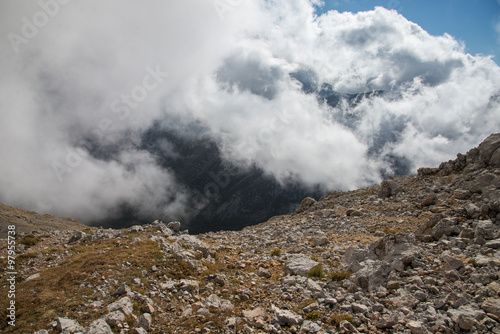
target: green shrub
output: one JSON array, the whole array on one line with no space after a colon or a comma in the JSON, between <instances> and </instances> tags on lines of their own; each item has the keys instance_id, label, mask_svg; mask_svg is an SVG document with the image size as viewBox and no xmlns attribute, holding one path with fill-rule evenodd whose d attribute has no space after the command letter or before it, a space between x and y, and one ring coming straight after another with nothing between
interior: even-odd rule
<instances>
[{"instance_id":1,"label":"green shrub","mask_svg":"<svg viewBox=\"0 0 500 334\"><path fill-rule=\"evenodd\" d=\"M271 256L277 256L281 255L281 250L277 248L275 249L271 252Z\"/></svg>"},{"instance_id":2,"label":"green shrub","mask_svg":"<svg viewBox=\"0 0 500 334\"><path fill-rule=\"evenodd\" d=\"M18 242L20 244L22 244L29 247L36 245L39 241L39 238L32 234L30 234L21 238Z\"/></svg>"},{"instance_id":3,"label":"green shrub","mask_svg":"<svg viewBox=\"0 0 500 334\"><path fill-rule=\"evenodd\" d=\"M319 265L312 268L311 269L308 273L308 277L313 277L322 278L324 277L324 273L322 268L321 265Z\"/></svg>"},{"instance_id":4,"label":"green shrub","mask_svg":"<svg viewBox=\"0 0 500 334\"><path fill-rule=\"evenodd\" d=\"M321 313L318 311L313 311L306 314L305 317L306 320L315 321L321 318Z\"/></svg>"},{"instance_id":5,"label":"green shrub","mask_svg":"<svg viewBox=\"0 0 500 334\"><path fill-rule=\"evenodd\" d=\"M353 320L351 315L347 314L335 313L330 317L329 322L329 323L336 326L342 322L343 320L347 320L348 322L352 323Z\"/></svg>"}]
</instances>

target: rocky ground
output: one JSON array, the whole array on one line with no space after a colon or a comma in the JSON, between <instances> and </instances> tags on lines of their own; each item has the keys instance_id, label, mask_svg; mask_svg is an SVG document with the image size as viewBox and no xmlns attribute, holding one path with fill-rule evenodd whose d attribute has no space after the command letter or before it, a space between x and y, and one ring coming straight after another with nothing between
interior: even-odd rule
<instances>
[{"instance_id":1,"label":"rocky ground","mask_svg":"<svg viewBox=\"0 0 500 334\"><path fill-rule=\"evenodd\" d=\"M307 197L294 214L275 217L264 223L236 232L221 232L192 236L181 230L180 222L163 223L156 221L149 225L132 227L124 230L85 229L78 232L59 231L20 233L17 238L16 328L9 326L3 317L0 327L4 333L376 333L500 333L500 156L500 133L489 137L478 147L436 168L421 168L417 175L392 177L378 186L347 192L332 192L317 201ZM3 273L1 295L8 295L4 269ZM2 310L8 307L2 296ZM4 256L1 265L7 267Z\"/></svg>"}]
</instances>

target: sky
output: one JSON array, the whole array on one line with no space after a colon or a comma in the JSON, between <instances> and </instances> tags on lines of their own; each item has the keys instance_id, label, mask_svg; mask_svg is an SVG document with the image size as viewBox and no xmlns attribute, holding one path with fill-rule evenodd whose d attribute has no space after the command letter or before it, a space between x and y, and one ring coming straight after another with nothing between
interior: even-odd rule
<instances>
[{"instance_id":1,"label":"sky","mask_svg":"<svg viewBox=\"0 0 500 334\"><path fill-rule=\"evenodd\" d=\"M495 56L495 62L500 63L500 0L494 0L385 0L381 1L375 0L325 0L323 6L318 7L318 13L323 13L332 10L354 12L372 10L376 6L381 6L390 9L394 9L411 21L416 23L432 35L440 36L446 33L465 43L466 47L465 51L473 55L479 54Z\"/></svg>"},{"instance_id":2,"label":"sky","mask_svg":"<svg viewBox=\"0 0 500 334\"><path fill-rule=\"evenodd\" d=\"M392 160L404 161L412 173L422 166L435 166L477 145L490 134L500 130L500 67L489 57L470 52L467 39L428 30L437 28L401 15L413 5L403 3L402 12L381 7L353 13L329 11L317 16L317 1L295 0L240 1L232 0L189 0L176 2L153 0L145 4L130 0L88 1L45 0L28 1L4 0L0 7L0 202L36 211L88 221L114 216L121 205L126 204L140 214L162 218L181 217L192 194L177 178L175 171L162 167L157 156L141 148L142 136L154 125L176 130L189 138L209 138L217 144L224 160L241 168L258 168L284 184L291 178L308 186L320 185L323 190L350 189L376 184L393 171ZM367 97L352 105L345 99L332 107L318 97L329 88L341 95L366 93ZM166 139L163 159L178 155ZM96 147L107 154L95 154Z\"/></svg>"}]
</instances>

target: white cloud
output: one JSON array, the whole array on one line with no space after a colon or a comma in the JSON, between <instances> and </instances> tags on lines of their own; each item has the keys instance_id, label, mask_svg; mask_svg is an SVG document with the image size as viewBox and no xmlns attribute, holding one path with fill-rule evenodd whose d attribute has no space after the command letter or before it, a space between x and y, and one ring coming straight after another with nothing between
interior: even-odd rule
<instances>
[{"instance_id":1,"label":"white cloud","mask_svg":"<svg viewBox=\"0 0 500 334\"><path fill-rule=\"evenodd\" d=\"M394 155L407 159L413 171L420 165L435 165L475 145L500 126L499 99L500 69L491 59L466 55L461 44L449 36L432 36L394 11L381 8L358 14L331 12L315 18L313 5L305 0L253 2L240 2L225 13L222 21L210 1L192 0L183 2L151 1L146 5L131 1L71 2L59 8L59 12L15 53L9 43L1 44L0 122L0 201L37 210L87 219L104 216L118 204L126 202L145 212L161 215L181 214L189 196L177 182L173 173L160 167L149 153L139 149L140 134L156 120L175 115L179 120L201 122L217 141L225 157L244 166L257 165L283 182L292 176L308 184L320 183L327 188L353 188L380 181L380 170L390 170L389 158ZM366 99L354 106L345 104L332 108L301 90L301 85L290 73L318 88L325 82L339 93L385 91L382 95ZM122 119L124 103L118 113L112 112L113 101L143 85L148 66L157 67L169 75ZM0 4L0 30L5 37L10 32L21 34L23 15L29 19L41 9L36 2L7 1ZM67 154L89 137L115 148L112 159L100 159L79 149L75 161ZM55 161L71 168L60 183L53 169Z\"/></svg>"}]
</instances>

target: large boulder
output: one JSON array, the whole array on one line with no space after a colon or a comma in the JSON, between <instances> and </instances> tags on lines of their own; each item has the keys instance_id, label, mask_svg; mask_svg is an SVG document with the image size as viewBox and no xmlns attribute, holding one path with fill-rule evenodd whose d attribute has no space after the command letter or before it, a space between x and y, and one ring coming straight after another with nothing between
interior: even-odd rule
<instances>
[{"instance_id":1,"label":"large boulder","mask_svg":"<svg viewBox=\"0 0 500 334\"><path fill-rule=\"evenodd\" d=\"M500 167L500 133L496 133L491 135L484 140L478 147L479 151L479 157L482 163L488 166L489 165L493 167Z\"/></svg>"},{"instance_id":2,"label":"large boulder","mask_svg":"<svg viewBox=\"0 0 500 334\"><path fill-rule=\"evenodd\" d=\"M274 316L272 322L272 323L277 324L281 326L292 326L301 324L303 319L300 315L296 315L290 311L280 309L272 305L272 311L274 312Z\"/></svg>"},{"instance_id":3,"label":"large boulder","mask_svg":"<svg viewBox=\"0 0 500 334\"><path fill-rule=\"evenodd\" d=\"M377 258L375 254L371 250L366 247L359 245L354 245L349 247L346 251L343 256L342 261L346 267L347 270L354 272L356 272L363 268L363 262L367 260L376 260Z\"/></svg>"},{"instance_id":4,"label":"large boulder","mask_svg":"<svg viewBox=\"0 0 500 334\"><path fill-rule=\"evenodd\" d=\"M395 269L399 271L404 270L404 267L411 264L417 255L419 249L415 246L416 240L414 234L400 233L394 234L390 234L376 241L372 242L369 246L369 250L375 254L378 260L387 261Z\"/></svg>"},{"instance_id":5,"label":"large boulder","mask_svg":"<svg viewBox=\"0 0 500 334\"><path fill-rule=\"evenodd\" d=\"M111 312L115 311L119 311L123 313L128 316L132 314L133 310L133 305L129 297L124 297L120 299L107 306L108 311Z\"/></svg>"},{"instance_id":6,"label":"large boulder","mask_svg":"<svg viewBox=\"0 0 500 334\"><path fill-rule=\"evenodd\" d=\"M395 186L394 182L389 180L384 180L380 185L378 193L378 197L383 198L387 198L393 195Z\"/></svg>"},{"instance_id":7,"label":"large boulder","mask_svg":"<svg viewBox=\"0 0 500 334\"><path fill-rule=\"evenodd\" d=\"M305 211L310 208L310 207L316 203L316 200L310 197L305 197L307 198L304 198L295 212L296 214L301 213Z\"/></svg>"},{"instance_id":8,"label":"large boulder","mask_svg":"<svg viewBox=\"0 0 500 334\"><path fill-rule=\"evenodd\" d=\"M320 265L319 263L313 260L308 256L304 254L294 254L289 256L285 263L284 272L285 275L290 275L307 276L310 271L314 268Z\"/></svg>"},{"instance_id":9,"label":"large boulder","mask_svg":"<svg viewBox=\"0 0 500 334\"><path fill-rule=\"evenodd\" d=\"M380 261L368 260L363 263L363 268L359 270L356 274L354 278L354 282L360 287L365 290L370 290L368 291L376 290L378 287L386 285L388 277L392 270L390 264L385 261Z\"/></svg>"}]
</instances>

